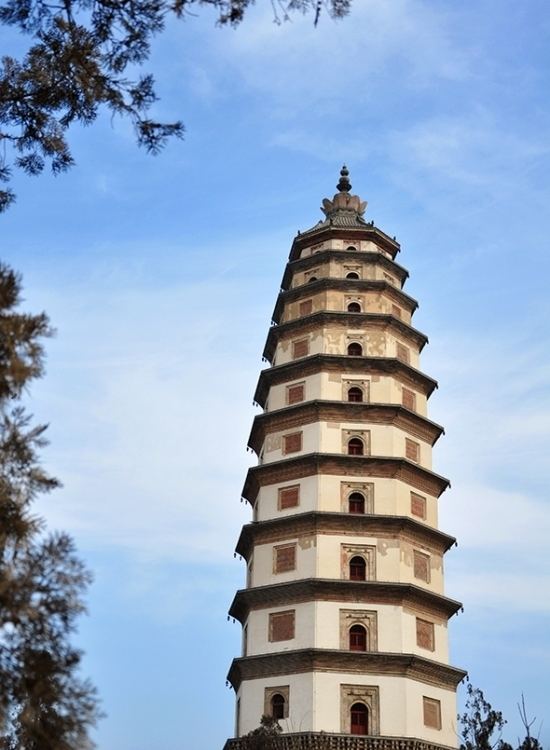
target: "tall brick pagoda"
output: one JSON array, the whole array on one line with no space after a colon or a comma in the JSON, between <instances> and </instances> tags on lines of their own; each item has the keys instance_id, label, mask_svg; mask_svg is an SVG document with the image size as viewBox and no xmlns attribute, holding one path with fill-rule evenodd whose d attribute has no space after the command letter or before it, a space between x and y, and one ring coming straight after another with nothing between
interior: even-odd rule
<instances>
[{"instance_id":1,"label":"tall brick pagoda","mask_svg":"<svg viewBox=\"0 0 550 750\"><path fill-rule=\"evenodd\" d=\"M237 695L236 738L227 741L226 750L240 750L243 736L258 726L263 713L279 720L283 748L347 750L403 750L456 747L456 689L466 672L449 665L447 623L462 605L444 596L443 557L456 540L438 529L438 499L450 483L432 471L432 448L444 429L427 418L427 401L437 383L419 369L419 356L428 338L410 324L418 303L402 290L409 273L394 261L400 244L363 218L367 203L351 193L348 169L343 166L334 199L323 201L324 220L294 238L263 355L272 366L261 372L254 399L264 411L255 418L248 443L260 460L247 474L242 495L253 507L253 522L243 527L236 550L247 562L246 588L237 592L229 611L243 626L242 655L233 661L228 678Z\"/></svg>"}]
</instances>

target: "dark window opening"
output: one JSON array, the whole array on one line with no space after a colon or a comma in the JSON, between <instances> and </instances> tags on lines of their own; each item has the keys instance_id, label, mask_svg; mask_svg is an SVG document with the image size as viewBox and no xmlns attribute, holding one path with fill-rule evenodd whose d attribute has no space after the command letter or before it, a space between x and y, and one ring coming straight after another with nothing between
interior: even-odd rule
<instances>
[{"instance_id":1,"label":"dark window opening","mask_svg":"<svg viewBox=\"0 0 550 750\"><path fill-rule=\"evenodd\" d=\"M313 276L308 279L308 283L314 282L317 281L317 277Z\"/></svg>"},{"instance_id":2,"label":"dark window opening","mask_svg":"<svg viewBox=\"0 0 550 750\"><path fill-rule=\"evenodd\" d=\"M349 513L365 514L365 500L362 494L358 492L353 492L349 497Z\"/></svg>"},{"instance_id":3,"label":"dark window opening","mask_svg":"<svg viewBox=\"0 0 550 750\"><path fill-rule=\"evenodd\" d=\"M351 734L358 735L368 735L368 708L363 704L357 703L351 707Z\"/></svg>"},{"instance_id":4,"label":"dark window opening","mask_svg":"<svg viewBox=\"0 0 550 750\"><path fill-rule=\"evenodd\" d=\"M360 278L357 272L349 272L346 276L347 280L348 279L358 280Z\"/></svg>"},{"instance_id":5,"label":"dark window opening","mask_svg":"<svg viewBox=\"0 0 550 750\"><path fill-rule=\"evenodd\" d=\"M357 342L353 342L348 345L347 352L347 354L351 356L362 356L363 352L362 346L358 343Z\"/></svg>"},{"instance_id":6,"label":"dark window opening","mask_svg":"<svg viewBox=\"0 0 550 750\"><path fill-rule=\"evenodd\" d=\"M349 312L356 313L360 313L361 311L361 307L359 303L355 302L350 302L347 307L347 311Z\"/></svg>"},{"instance_id":7,"label":"dark window opening","mask_svg":"<svg viewBox=\"0 0 550 750\"><path fill-rule=\"evenodd\" d=\"M278 720L283 719L285 715L285 700L282 695L277 693L271 698L271 702L272 714L273 719Z\"/></svg>"},{"instance_id":8,"label":"dark window opening","mask_svg":"<svg viewBox=\"0 0 550 750\"><path fill-rule=\"evenodd\" d=\"M358 249L354 246L351 246L351 245L346 248L347 251L355 251Z\"/></svg>"},{"instance_id":9,"label":"dark window opening","mask_svg":"<svg viewBox=\"0 0 550 750\"><path fill-rule=\"evenodd\" d=\"M361 625L353 625L349 632L349 648L353 651L367 651L367 633L365 628Z\"/></svg>"},{"instance_id":10,"label":"dark window opening","mask_svg":"<svg viewBox=\"0 0 550 750\"><path fill-rule=\"evenodd\" d=\"M364 558L359 556L355 556L350 560L349 567L350 580L357 581L366 581L366 562Z\"/></svg>"},{"instance_id":11,"label":"dark window opening","mask_svg":"<svg viewBox=\"0 0 550 750\"><path fill-rule=\"evenodd\" d=\"M363 441L358 438L353 438L348 441L348 455L364 455L364 448Z\"/></svg>"},{"instance_id":12,"label":"dark window opening","mask_svg":"<svg viewBox=\"0 0 550 750\"><path fill-rule=\"evenodd\" d=\"M361 388L357 387L351 387L348 391L347 395L348 397L348 401L353 402L363 402L363 392Z\"/></svg>"}]
</instances>

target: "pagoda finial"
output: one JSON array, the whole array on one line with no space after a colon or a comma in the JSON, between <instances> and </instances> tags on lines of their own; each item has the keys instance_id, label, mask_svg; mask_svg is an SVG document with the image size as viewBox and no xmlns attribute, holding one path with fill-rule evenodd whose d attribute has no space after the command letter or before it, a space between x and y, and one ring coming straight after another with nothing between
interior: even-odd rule
<instances>
[{"instance_id":1,"label":"pagoda finial","mask_svg":"<svg viewBox=\"0 0 550 750\"><path fill-rule=\"evenodd\" d=\"M340 179L336 187L338 191L343 192L348 192L351 190L352 186L349 180L349 171L345 163L340 171Z\"/></svg>"},{"instance_id":2,"label":"pagoda finial","mask_svg":"<svg viewBox=\"0 0 550 750\"><path fill-rule=\"evenodd\" d=\"M356 224L365 224L363 217L367 204L358 197L350 194L352 186L349 180L349 171L345 163L340 171L340 177L337 187L338 192L334 196L332 200L327 199L323 199L321 209L327 218L334 224L349 226Z\"/></svg>"}]
</instances>

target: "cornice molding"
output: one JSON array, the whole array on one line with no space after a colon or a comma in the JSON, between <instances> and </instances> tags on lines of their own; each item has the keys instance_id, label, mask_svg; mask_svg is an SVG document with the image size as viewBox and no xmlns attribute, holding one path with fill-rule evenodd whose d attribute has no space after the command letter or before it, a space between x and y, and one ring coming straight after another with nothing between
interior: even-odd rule
<instances>
[{"instance_id":1,"label":"cornice molding","mask_svg":"<svg viewBox=\"0 0 550 750\"><path fill-rule=\"evenodd\" d=\"M356 372L364 375L381 374L386 374L394 376L407 385L419 388L428 398L438 386L436 381L410 365L395 358L377 357L351 357L347 355L316 354L264 369L260 374L253 401L264 407L269 389L272 385L288 382L322 371L337 372L341 373Z\"/></svg>"},{"instance_id":2,"label":"cornice molding","mask_svg":"<svg viewBox=\"0 0 550 750\"><path fill-rule=\"evenodd\" d=\"M404 458L377 456L358 456L343 454L309 453L252 467L248 470L241 496L253 505L260 487L284 482L309 476L326 474L365 478L392 478L400 480L435 497L439 497L450 484L449 480Z\"/></svg>"},{"instance_id":3,"label":"cornice molding","mask_svg":"<svg viewBox=\"0 0 550 750\"><path fill-rule=\"evenodd\" d=\"M364 652L311 648L237 658L233 660L227 678L236 692L244 680L248 680L317 671L367 675L389 675L408 678L445 689L455 690L457 686L468 674L463 670L413 654L378 652Z\"/></svg>"},{"instance_id":4,"label":"cornice molding","mask_svg":"<svg viewBox=\"0 0 550 750\"><path fill-rule=\"evenodd\" d=\"M278 325L272 326L269 330L263 353L263 357L268 361L272 361L278 341L286 335L295 333L299 335L311 330L318 330L325 325L330 324L352 329L363 327L385 328L387 327L395 329L406 338L418 346L420 352L428 341L428 337L424 334L401 320L389 314L375 313L352 313L345 311L320 311Z\"/></svg>"},{"instance_id":5,"label":"cornice molding","mask_svg":"<svg viewBox=\"0 0 550 750\"><path fill-rule=\"evenodd\" d=\"M457 542L455 538L427 525L405 516L310 511L244 525L237 543L236 552L248 561L251 553L256 545L277 542L285 539L309 535L324 534L361 536L365 535L381 538L405 538L421 544L440 554L445 552Z\"/></svg>"},{"instance_id":6,"label":"cornice molding","mask_svg":"<svg viewBox=\"0 0 550 750\"><path fill-rule=\"evenodd\" d=\"M331 401L318 399L299 403L285 408L256 415L254 419L247 445L259 455L265 439L268 434L317 422L352 422L364 425L374 425L379 424L395 426L403 431L424 441L433 446L444 432L443 427L399 404L386 404L366 402Z\"/></svg>"},{"instance_id":7,"label":"cornice molding","mask_svg":"<svg viewBox=\"0 0 550 750\"><path fill-rule=\"evenodd\" d=\"M328 601L368 605L379 604L389 604L408 608L447 620L462 609L462 603L413 584L379 581L355 581L339 579L309 578L238 590L229 609L229 615L244 625L251 610L271 608L313 601Z\"/></svg>"}]
</instances>

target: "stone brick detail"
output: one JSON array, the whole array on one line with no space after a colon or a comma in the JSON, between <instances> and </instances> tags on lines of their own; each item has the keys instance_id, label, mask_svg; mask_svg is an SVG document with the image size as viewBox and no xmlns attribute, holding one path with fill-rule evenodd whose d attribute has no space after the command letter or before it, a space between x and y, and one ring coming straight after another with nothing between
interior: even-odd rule
<instances>
[{"instance_id":1,"label":"stone brick detail","mask_svg":"<svg viewBox=\"0 0 550 750\"><path fill-rule=\"evenodd\" d=\"M363 703L368 708L369 735L379 735L379 691L378 687L374 686L354 685L344 684L340 686L340 703L341 731L349 734L351 730L350 713L352 705L358 702Z\"/></svg>"},{"instance_id":2,"label":"stone brick detail","mask_svg":"<svg viewBox=\"0 0 550 750\"><path fill-rule=\"evenodd\" d=\"M424 696L423 699L423 717L425 726L439 730L441 729L441 705L439 700L434 699Z\"/></svg>"},{"instance_id":3,"label":"stone brick detail","mask_svg":"<svg viewBox=\"0 0 550 750\"><path fill-rule=\"evenodd\" d=\"M397 359L403 362L408 364L410 361L410 352L408 348L404 345L397 341L396 346L396 355Z\"/></svg>"},{"instance_id":4,"label":"stone brick detail","mask_svg":"<svg viewBox=\"0 0 550 750\"><path fill-rule=\"evenodd\" d=\"M447 746L436 744L413 738L375 736L356 736L345 734L303 732L305 733L286 733L273 739L270 750L454 750ZM227 740L223 750L249 750L250 746L249 741L245 737Z\"/></svg>"},{"instance_id":5,"label":"stone brick detail","mask_svg":"<svg viewBox=\"0 0 550 750\"><path fill-rule=\"evenodd\" d=\"M412 491L410 495L411 499L411 513L416 516L425 520L426 516L426 499L425 497L413 492Z\"/></svg>"},{"instance_id":6,"label":"stone brick detail","mask_svg":"<svg viewBox=\"0 0 550 750\"><path fill-rule=\"evenodd\" d=\"M296 569L296 544L285 545L275 546L273 551L274 557L274 573L281 573L290 571Z\"/></svg>"},{"instance_id":7,"label":"stone brick detail","mask_svg":"<svg viewBox=\"0 0 550 750\"><path fill-rule=\"evenodd\" d=\"M309 339L303 339L292 342L292 355L293 359L301 358L308 355L309 351Z\"/></svg>"},{"instance_id":8,"label":"stone brick detail","mask_svg":"<svg viewBox=\"0 0 550 750\"><path fill-rule=\"evenodd\" d=\"M283 436L283 452L285 455L291 453L299 452L302 448L302 432L296 432Z\"/></svg>"},{"instance_id":9,"label":"stone brick detail","mask_svg":"<svg viewBox=\"0 0 550 750\"><path fill-rule=\"evenodd\" d=\"M286 392L287 398L286 400L288 405L290 405L301 402L304 400L305 387L304 383L289 385Z\"/></svg>"},{"instance_id":10,"label":"stone brick detail","mask_svg":"<svg viewBox=\"0 0 550 750\"><path fill-rule=\"evenodd\" d=\"M405 442L405 454L406 458L416 463L420 462L420 445L416 442L406 437Z\"/></svg>"},{"instance_id":11,"label":"stone brick detail","mask_svg":"<svg viewBox=\"0 0 550 750\"><path fill-rule=\"evenodd\" d=\"M269 616L269 641L273 642L291 640L295 637L295 610L289 610L284 612L272 613Z\"/></svg>"},{"instance_id":12,"label":"stone brick detail","mask_svg":"<svg viewBox=\"0 0 550 750\"><path fill-rule=\"evenodd\" d=\"M412 411L416 411L416 394L408 388L402 387L402 404L408 409Z\"/></svg>"},{"instance_id":13,"label":"stone brick detail","mask_svg":"<svg viewBox=\"0 0 550 750\"><path fill-rule=\"evenodd\" d=\"M345 650L349 650L349 634L350 628L354 625L362 625L367 630L367 651L377 651L377 612L370 610L346 609L340 609L340 647Z\"/></svg>"},{"instance_id":14,"label":"stone brick detail","mask_svg":"<svg viewBox=\"0 0 550 750\"><path fill-rule=\"evenodd\" d=\"M341 574L342 578L348 580L350 576L349 564L352 558L358 556L363 558L366 563L366 580L376 580L376 547L371 545L353 545L341 544Z\"/></svg>"},{"instance_id":15,"label":"stone brick detail","mask_svg":"<svg viewBox=\"0 0 550 750\"><path fill-rule=\"evenodd\" d=\"M284 699L284 718L288 717L289 710L290 690L289 686L282 686L266 687L264 690L264 715L268 716L272 715L272 700L275 695L281 695ZM237 750L237 748L233 749Z\"/></svg>"},{"instance_id":16,"label":"stone brick detail","mask_svg":"<svg viewBox=\"0 0 550 750\"><path fill-rule=\"evenodd\" d=\"M280 488L278 491L278 509L283 510L289 508L299 506L300 485L295 485L288 487Z\"/></svg>"},{"instance_id":17,"label":"stone brick detail","mask_svg":"<svg viewBox=\"0 0 550 750\"><path fill-rule=\"evenodd\" d=\"M313 302L310 298L310 300L306 300L299 303L299 316L305 316L311 314L313 309Z\"/></svg>"},{"instance_id":18,"label":"stone brick detail","mask_svg":"<svg viewBox=\"0 0 550 750\"><path fill-rule=\"evenodd\" d=\"M417 617L416 620L416 640L419 647L432 651L435 651L435 642L434 623Z\"/></svg>"},{"instance_id":19,"label":"stone brick detail","mask_svg":"<svg viewBox=\"0 0 550 750\"><path fill-rule=\"evenodd\" d=\"M341 482L341 511L347 513L349 510L349 496L353 493L360 493L365 499L365 513L370 514L374 513L374 483L356 482Z\"/></svg>"},{"instance_id":20,"label":"stone brick detail","mask_svg":"<svg viewBox=\"0 0 550 750\"><path fill-rule=\"evenodd\" d=\"M413 552L413 563L414 577L429 583L430 580L430 556L416 550L415 550Z\"/></svg>"}]
</instances>

